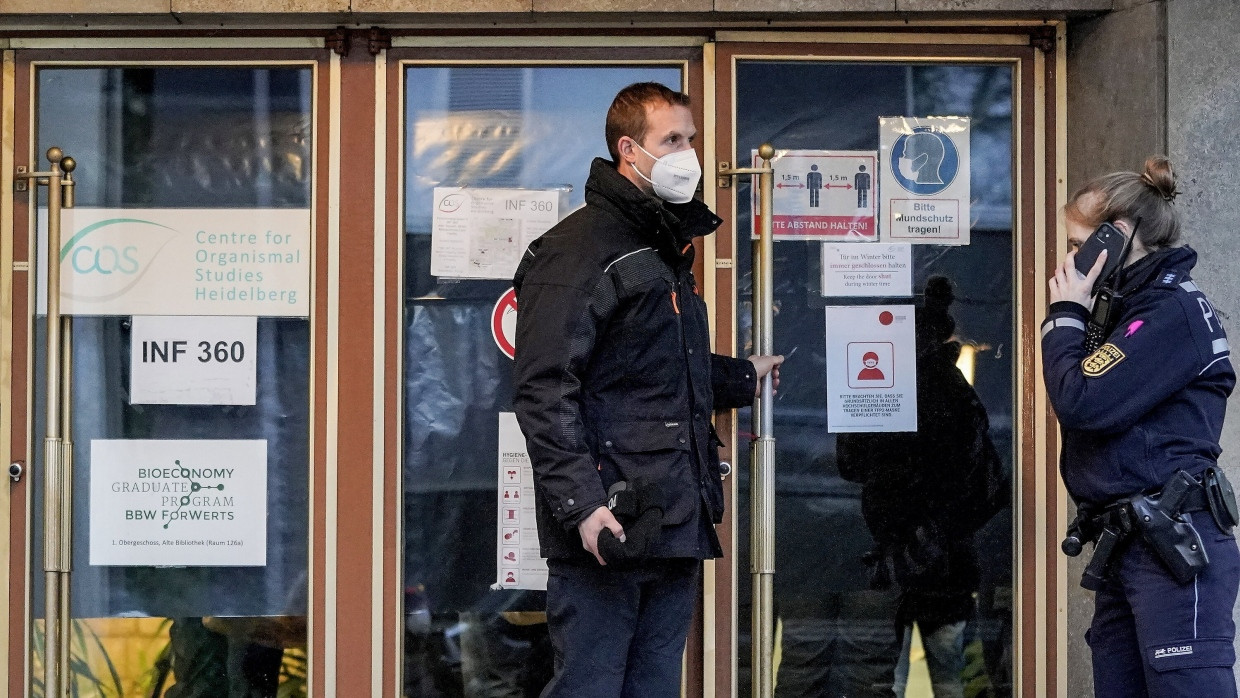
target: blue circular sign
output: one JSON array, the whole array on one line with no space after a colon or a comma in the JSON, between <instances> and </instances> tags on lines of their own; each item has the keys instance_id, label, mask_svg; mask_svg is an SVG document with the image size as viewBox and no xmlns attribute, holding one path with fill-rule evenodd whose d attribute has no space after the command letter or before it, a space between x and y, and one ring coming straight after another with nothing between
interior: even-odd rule
<instances>
[{"instance_id":1,"label":"blue circular sign","mask_svg":"<svg viewBox=\"0 0 1240 698\"><path fill-rule=\"evenodd\" d=\"M951 138L928 127L916 127L911 134L901 135L891 148L889 166L895 180L905 190L915 195L924 196L938 194L950 186L959 172L959 153Z\"/></svg>"}]
</instances>

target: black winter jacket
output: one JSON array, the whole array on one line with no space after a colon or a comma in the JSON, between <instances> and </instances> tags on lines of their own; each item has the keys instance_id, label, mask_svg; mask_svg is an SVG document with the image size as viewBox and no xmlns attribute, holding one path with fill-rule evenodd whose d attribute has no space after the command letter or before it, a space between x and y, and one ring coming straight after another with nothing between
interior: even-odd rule
<instances>
[{"instance_id":1,"label":"black winter jacket","mask_svg":"<svg viewBox=\"0 0 1240 698\"><path fill-rule=\"evenodd\" d=\"M576 526L606 501L608 488L617 481L661 483L665 501L664 526L652 557L712 558L722 554L712 523L722 521L723 495L715 435L710 422L712 409L745 406L753 401L756 379L751 361L711 354L705 302L700 299L692 273L693 238L713 232L722 221L697 200L681 205L666 204L642 192L605 160L595 159L586 186L586 204L535 241L526 252L514 278L518 301L515 367L515 409L533 465L541 552L545 558L594 560L582 547Z\"/></svg>"}]
</instances>

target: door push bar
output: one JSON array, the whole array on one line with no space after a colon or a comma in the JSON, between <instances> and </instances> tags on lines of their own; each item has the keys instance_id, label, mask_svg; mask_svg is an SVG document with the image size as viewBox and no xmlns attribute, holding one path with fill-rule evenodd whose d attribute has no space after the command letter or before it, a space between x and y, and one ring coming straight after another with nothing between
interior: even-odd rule
<instances>
[{"instance_id":1,"label":"door push bar","mask_svg":"<svg viewBox=\"0 0 1240 698\"><path fill-rule=\"evenodd\" d=\"M46 391L47 418L44 445L44 550L45 604L43 646L44 696L60 698L70 689L70 581L72 550L71 329L68 317L62 317L60 310L60 284L61 210L74 207L74 183L72 174L77 164L58 147L52 147L45 154L51 166L47 172L19 166L15 174L15 191L30 191L29 182L47 187L48 249L46 263L47 322L46 361L48 373Z\"/></svg>"},{"instance_id":2,"label":"door push bar","mask_svg":"<svg viewBox=\"0 0 1240 698\"><path fill-rule=\"evenodd\" d=\"M752 413L755 438L751 444L751 571L753 583L752 620L752 695L756 698L771 698L774 685L773 662L774 625L773 606L774 548L774 465L775 443L773 432L773 371L764 377L759 397L755 401ZM756 176L758 180L760 221L759 239L754 242L752 323L754 355L773 355L773 261L772 212L774 188L774 172L772 164L776 149L766 142L757 149L762 166L749 168L731 168L727 162L720 163L717 173L719 188L729 188L731 177L742 175Z\"/></svg>"}]
</instances>

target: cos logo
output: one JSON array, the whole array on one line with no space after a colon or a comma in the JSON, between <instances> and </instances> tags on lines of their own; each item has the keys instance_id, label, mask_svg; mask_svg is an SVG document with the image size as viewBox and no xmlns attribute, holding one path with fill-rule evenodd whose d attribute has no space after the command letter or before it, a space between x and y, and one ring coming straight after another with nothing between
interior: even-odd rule
<instances>
[{"instance_id":1,"label":"cos logo","mask_svg":"<svg viewBox=\"0 0 1240 698\"><path fill-rule=\"evenodd\" d=\"M438 204L439 211L446 213L453 213L460 209L465 202L465 198L462 194L454 193L443 197Z\"/></svg>"},{"instance_id":2,"label":"cos logo","mask_svg":"<svg viewBox=\"0 0 1240 698\"><path fill-rule=\"evenodd\" d=\"M129 275L135 274L139 269L139 263L136 257L137 247L132 245L119 248L109 245L94 247L87 245L78 245L69 252L69 260L74 270L81 274L87 274L96 273L106 275L117 273Z\"/></svg>"},{"instance_id":3,"label":"cos logo","mask_svg":"<svg viewBox=\"0 0 1240 698\"><path fill-rule=\"evenodd\" d=\"M78 230L59 247L61 297L72 302L90 304L119 302L153 270L160 266L157 260L162 250L179 235L177 230L161 223L137 218L97 218L109 212L97 209L72 209L73 215L65 219L70 229ZM83 307L98 308L102 306L89 305Z\"/></svg>"}]
</instances>

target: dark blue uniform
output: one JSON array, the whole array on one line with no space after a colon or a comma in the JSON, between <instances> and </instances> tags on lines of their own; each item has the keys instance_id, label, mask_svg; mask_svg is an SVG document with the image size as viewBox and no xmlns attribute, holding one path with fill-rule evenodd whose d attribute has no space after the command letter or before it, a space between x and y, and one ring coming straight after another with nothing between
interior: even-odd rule
<instances>
[{"instance_id":1,"label":"dark blue uniform","mask_svg":"<svg viewBox=\"0 0 1240 698\"><path fill-rule=\"evenodd\" d=\"M1196 476L1216 463L1227 398L1236 384L1226 334L1214 309L1189 276L1197 255L1190 247L1157 251L1128 268L1120 293L1124 296L1119 322L1099 350L1089 355L1082 345L1089 313L1073 302L1054 303L1042 328L1043 370L1048 393L1062 429L1061 473L1069 493L1078 504L1101 506L1133 494L1155 492L1179 469ZM1189 584L1178 584L1139 533L1131 536L1112 562L1112 574L1095 598L1095 614L1087 638L1093 653L1095 695L1100 698L1145 696L1235 696L1232 610L1240 581L1240 553L1232 536L1220 530L1207 511L1190 513L1211 561L1209 567Z\"/></svg>"}]
</instances>

